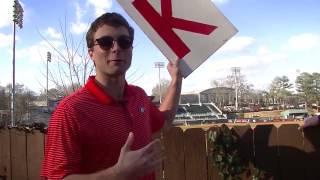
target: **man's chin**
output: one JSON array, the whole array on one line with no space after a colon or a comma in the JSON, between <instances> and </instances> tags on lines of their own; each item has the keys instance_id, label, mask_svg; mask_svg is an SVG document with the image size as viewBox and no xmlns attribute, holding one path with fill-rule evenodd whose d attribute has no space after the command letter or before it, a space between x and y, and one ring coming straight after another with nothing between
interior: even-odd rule
<instances>
[{"instance_id":1,"label":"man's chin","mask_svg":"<svg viewBox=\"0 0 320 180\"><path fill-rule=\"evenodd\" d=\"M106 75L112 77L116 77L125 76L125 71L121 70L114 70L116 71L107 72Z\"/></svg>"}]
</instances>

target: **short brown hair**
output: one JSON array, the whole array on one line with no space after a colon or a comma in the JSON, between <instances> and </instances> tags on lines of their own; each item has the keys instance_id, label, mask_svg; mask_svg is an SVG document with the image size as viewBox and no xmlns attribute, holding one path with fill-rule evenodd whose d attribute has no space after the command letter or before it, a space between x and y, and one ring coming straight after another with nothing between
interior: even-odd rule
<instances>
[{"instance_id":1,"label":"short brown hair","mask_svg":"<svg viewBox=\"0 0 320 180\"><path fill-rule=\"evenodd\" d=\"M118 27L123 26L127 28L129 33L129 35L133 42L134 36L134 30L129 24L125 18L121 15L117 13L113 12L110 13L106 13L97 18L94 22L92 22L86 36L87 47L89 48L93 47L94 43L94 38L93 40L94 34L98 28L104 25L110 25L108 26Z\"/></svg>"}]
</instances>

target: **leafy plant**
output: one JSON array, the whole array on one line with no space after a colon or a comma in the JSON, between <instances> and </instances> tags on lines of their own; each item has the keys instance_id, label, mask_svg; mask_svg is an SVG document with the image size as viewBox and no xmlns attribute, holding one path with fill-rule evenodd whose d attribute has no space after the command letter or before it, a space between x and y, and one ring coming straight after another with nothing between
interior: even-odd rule
<instances>
[{"instance_id":1,"label":"leafy plant","mask_svg":"<svg viewBox=\"0 0 320 180\"><path fill-rule=\"evenodd\" d=\"M239 138L233 134L227 126L223 124L217 131L209 131L208 137L212 146L212 156L213 164L218 168L220 176L225 180L236 180L241 179L240 175L245 172L249 170L248 166L243 160L239 151ZM259 180L263 175L263 171L255 168L254 172L251 176L253 180Z\"/></svg>"}]
</instances>

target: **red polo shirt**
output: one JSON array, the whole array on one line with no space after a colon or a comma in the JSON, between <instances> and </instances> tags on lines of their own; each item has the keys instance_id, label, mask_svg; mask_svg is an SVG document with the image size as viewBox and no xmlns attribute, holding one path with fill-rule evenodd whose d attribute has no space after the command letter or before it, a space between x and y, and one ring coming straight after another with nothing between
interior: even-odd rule
<instances>
[{"instance_id":1,"label":"red polo shirt","mask_svg":"<svg viewBox=\"0 0 320 180\"><path fill-rule=\"evenodd\" d=\"M41 176L51 179L61 179L66 176L72 174L82 174L93 173L115 165L118 159L121 148L124 144L128 136L129 132L133 132L135 137L132 150L138 149L148 144L151 140L152 133L161 129L164 123L163 114L150 101L146 94L141 88L127 84L125 88L124 102L116 102L100 87L96 83L93 76L89 78L86 85L78 91L62 100L53 114L49 123L44 160L42 166ZM141 178L144 180L154 180L154 174Z\"/></svg>"}]
</instances>

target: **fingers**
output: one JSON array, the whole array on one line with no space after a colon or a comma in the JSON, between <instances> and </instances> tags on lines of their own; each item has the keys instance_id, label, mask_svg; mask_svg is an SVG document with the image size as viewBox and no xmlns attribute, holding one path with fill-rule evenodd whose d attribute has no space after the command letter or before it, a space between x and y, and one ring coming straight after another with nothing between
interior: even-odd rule
<instances>
[{"instance_id":1,"label":"fingers","mask_svg":"<svg viewBox=\"0 0 320 180\"><path fill-rule=\"evenodd\" d=\"M172 67L178 67L178 66L180 62L180 60L179 59L175 60L169 61L167 66L169 67L167 68Z\"/></svg>"},{"instance_id":2,"label":"fingers","mask_svg":"<svg viewBox=\"0 0 320 180\"><path fill-rule=\"evenodd\" d=\"M162 163L165 158L166 157L162 154L161 156L155 157L154 158L149 160L150 161L146 161L144 165L146 167L144 167L147 173L148 172L154 171L159 168L160 168Z\"/></svg>"},{"instance_id":3,"label":"fingers","mask_svg":"<svg viewBox=\"0 0 320 180\"><path fill-rule=\"evenodd\" d=\"M118 162L119 166L122 170L122 172L128 172L125 174L129 174L133 176L143 176L153 171L158 167L159 167L162 162L164 158L163 148L162 150L161 145L159 138L151 142L145 146L137 150L130 150L130 148L134 140L133 134L129 133L126 143L122 147Z\"/></svg>"},{"instance_id":4,"label":"fingers","mask_svg":"<svg viewBox=\"0 0 320 180\"><path fill-rule=\"evenodd\" d=\"M182 78L181 70L179 65L181 60L177 60L175 61L169 61L168 66L167 64L167 69L172 79L173 78Z\"/></svg>"},{"instance_id":5,"label":"fingers","mask_svg":"<svg viewBox=\"0 0 320 180\"><path fill-rule=\"evenodd\" d=\"M156 139L158 140L155 140L146 146L143 153L146 160L147 161L153 166L153 164L159 164L160 161L161 163L165 156L164 155L164 153L163 148L162 148L160 140Z\"/></svg>"},{"instance_id":6,"label":"fingers","mask_svg":"<svg viewBox=\"0 0 320 180\"><path fill-rule=\"evenodd\" d=\"M319 123L318 116L311 116L313 117L309 117L304 120L304 124L303 124L302 128L305 128L313 126L317 126Z\"/></svg>"},{"instance_id":7,"label":"fingers","mask_svg":"<svg viewBox=\"0 0 320 180\"><path fill-rule=\"evenodd\" d=\"M158 168L160 168L160 166L165 158L164 152L161 146L155 146L157 143L154 144L148 147L148 148L144 153L143 160L142 164L144 173L148 173L157 169Z\"/></svg>"},{"instance_id":8,"label":"fingers","mask_svg":"<svg viewBox=\"0 0 320 180\"><path fill-rule=\"evenodd\" d=\"M161 143L159 139L156 139L154 140L141 149L141 151L143 154L147 154L155 150L156 149L161 149Z\"/></svg>"},{"instance_id":9,"label":"fingers","mask_svg":"<svg viewBox=\"0 0 320 180\"><path fill-rule=\"evenodd\" d=\"M132 132L130 132L127 139L125 144L123 145L122 150L126 151L130 151L131 149L131 147L134 141L134 136Z\"/></svg>"}]
</instances>

